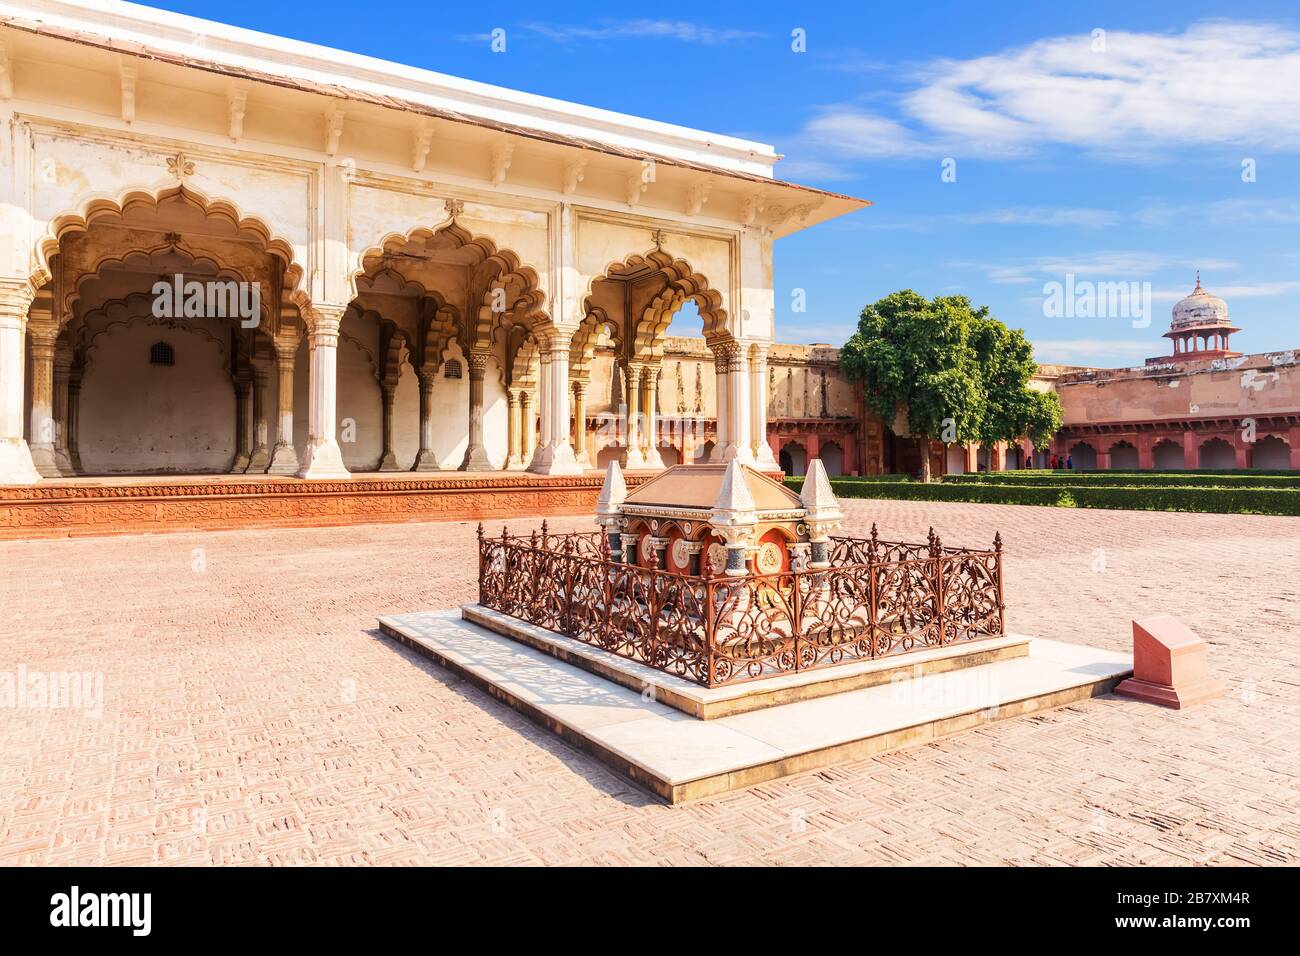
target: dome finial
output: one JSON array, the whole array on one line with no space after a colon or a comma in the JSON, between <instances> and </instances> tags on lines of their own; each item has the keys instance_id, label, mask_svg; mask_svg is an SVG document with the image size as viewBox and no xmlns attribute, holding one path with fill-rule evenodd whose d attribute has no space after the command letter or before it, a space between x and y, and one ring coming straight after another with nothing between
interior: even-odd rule
<instances>
[{"instance_id":1,"label":"dome finial","mask_svg":"<svg viewBox=\"0 0 1300 956\"><path fill-rule=\"evenodd\" d=\"M1202 287L1201 286L1200 272L1198 268L1196 271L1196 282L1195 291L1200 291Z\"/></svg>"}]
</instances>

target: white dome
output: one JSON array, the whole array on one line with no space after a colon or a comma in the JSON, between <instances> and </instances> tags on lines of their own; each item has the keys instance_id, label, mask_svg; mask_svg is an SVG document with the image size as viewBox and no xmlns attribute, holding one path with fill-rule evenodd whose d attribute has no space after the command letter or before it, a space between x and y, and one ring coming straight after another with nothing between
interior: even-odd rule
<instances>
[{"instance_id":1,"label":"white dome","mask_svg":"<svg viewBox=\"0 0 1300 956\"><path fill-rule=\"evenodd\" d=\"M1198 272L1196 287L1192 293L1178 302L1173 308L1172 315L1171 330L1177 331L1183 329L1210 326L1229 326L1230 322L1227 303L1222 299L1207 292L1201 286Z\"/></svg>"}]
</instances>

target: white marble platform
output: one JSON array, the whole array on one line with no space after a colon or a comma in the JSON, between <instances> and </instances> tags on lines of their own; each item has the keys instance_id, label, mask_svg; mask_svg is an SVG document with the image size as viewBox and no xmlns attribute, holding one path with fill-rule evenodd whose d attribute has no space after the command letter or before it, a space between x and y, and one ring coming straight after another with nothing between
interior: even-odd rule
<instances>
[{"instance_id":1,"label":"white marble platform","mask_svg":"<svg viewBox=\"0 0 1300 956\"><path fill-rule=\"evenodd\" d=\"M448 668L672 803L724 793L785 775L924 742L966 728L1107 693L1133 670L1131 655L1033 638L1026 656L910 678L710 720L696 719L655 699L653 689L641 693L462 619L458 609L379 618L383 632Z\"/></svg>"},{"instance_id":2,"label":"white marble platform","mask_svg":"<svg viewBox=\"0 0 1300 956\"><path fill-rule=\"evenodd\" d=\"M711 719L870 686L899 679L1027 655L1031 638L1019 634L957 643L937 648L927 648L889 657L846 662L839 665L708 687L477 604L462 605L461 614L464 619L641 693L651 688L656 699L693 717Z\"/></svg>"}]
</instances>

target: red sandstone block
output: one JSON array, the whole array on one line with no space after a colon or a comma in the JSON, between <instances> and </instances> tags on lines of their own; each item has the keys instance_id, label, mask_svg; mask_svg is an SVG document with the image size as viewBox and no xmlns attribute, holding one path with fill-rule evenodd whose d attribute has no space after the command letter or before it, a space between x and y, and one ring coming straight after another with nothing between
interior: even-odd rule
<instances>
[{"instance_id":1,"label":"red sandstone block","mask_svg":"<svg viewBox=\"0 0 1300 956\"><path fill-rule=\"evenodd\" d=\"M1132 621L1134 646L1134 676L1118 685L1115 693L1178 709L1220 696L1226 692L1226 684L1210 677L1208 669L1208 645L1173 616L1163 615Z\"/></svg>"}]
</instances>

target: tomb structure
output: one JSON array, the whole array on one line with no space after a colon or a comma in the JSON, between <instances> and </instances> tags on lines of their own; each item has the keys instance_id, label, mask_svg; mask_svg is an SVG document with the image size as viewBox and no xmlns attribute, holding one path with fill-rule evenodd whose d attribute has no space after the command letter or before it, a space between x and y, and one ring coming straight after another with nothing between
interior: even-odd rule
<instances>
[{"instance_id":1,"label":"tomb structure","mask_svg":"<svg viewBox=\"0 0 1300 956\"><path fill-rule=\"evenodd\" d=\"M826 567L829 563L829 535L842 517L820 462L814 459L803 496L753 468L734 462L727 465L674 466L628 493L618 463L610 462L597 509L597 522L605 528L611 551L630 564L696 576L774 574L807 567Z\"/></svg>"}]
</instances>

